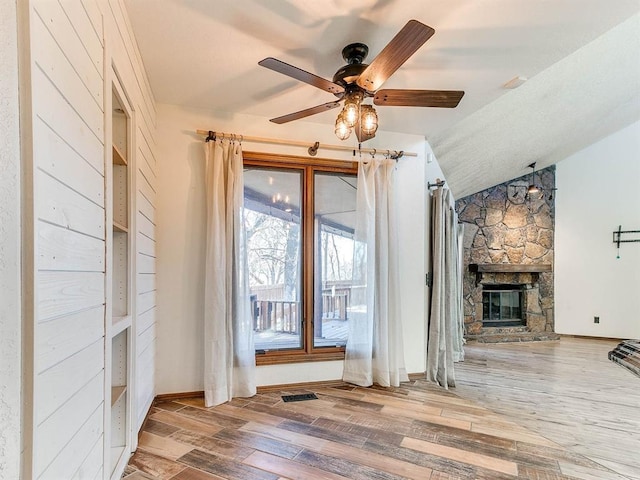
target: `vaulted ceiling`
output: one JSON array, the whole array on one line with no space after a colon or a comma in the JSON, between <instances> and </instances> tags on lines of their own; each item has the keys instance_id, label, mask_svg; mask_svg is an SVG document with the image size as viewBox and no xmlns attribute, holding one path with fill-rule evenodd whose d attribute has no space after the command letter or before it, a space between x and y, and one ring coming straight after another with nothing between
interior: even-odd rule
<instances>
[{"instance_id":1,"label":"vaulted ceiling","mask_svg":"<svg viewBox=\"0 0 640 480\"><path fill-rule=\"evenodd\" d=\"M430 143L456 198L529 172L526 166L535 160L541 169L556 162L640 118L640 2L636 0L358 0L262 0L125 0L157 102L271 118L333 100L330 94L258 66L258 60L271 56L330 80L343 61L340 50L351 42L368 44L370 62L412 17L434 28L437 33L386 82L383 88L464 90L466 94L456 109L382 107L378 109L381 130L424 135ZM332 130L337 111L333 110L297 121L318 124ZM522 86L511 90L502 86L516 75L529 78Z\"/></svg>"}]
</instances>

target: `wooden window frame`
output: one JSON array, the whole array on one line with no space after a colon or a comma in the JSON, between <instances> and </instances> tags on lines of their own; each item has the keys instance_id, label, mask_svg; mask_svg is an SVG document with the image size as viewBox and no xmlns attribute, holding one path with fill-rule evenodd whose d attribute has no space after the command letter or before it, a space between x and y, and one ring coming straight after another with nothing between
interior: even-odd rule
<instances>
[{"instance_id":1,"label":"wooden window frame","mask_svg":"<svg viewBox=\"0 0 640 480\"><path fill-rule=\"evenodd\" d=\"M358 166L357 162L313 158L256 152L243 152L243 158L244 166L249 166L295 170L302 172L303 177L301 194L302 202L302 210L301 240L303 253L302 262L303 346L299 349L278 350L256 353L256 365L266 365L321 361L344 360L345 347L314 347L314 262L315 252L314 247L315 239L314 212L315 208L314 185L314 176L315 172L328 173L340 173L357 176Z\"/></svg>"}]
</instances>

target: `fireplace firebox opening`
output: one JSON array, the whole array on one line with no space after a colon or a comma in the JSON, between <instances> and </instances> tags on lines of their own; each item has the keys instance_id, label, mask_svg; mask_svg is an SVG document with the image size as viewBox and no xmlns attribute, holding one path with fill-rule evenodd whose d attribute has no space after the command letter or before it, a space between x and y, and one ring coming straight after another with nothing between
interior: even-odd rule
<instances>
[{"instance_id":1,"label":"fireplace firebox opening","mask_svg":"<svg viewBox=\"0 0 640 480\"><path fill-rule=\"evenodd\" d=\"M524 317L524 304L523 285L494 284L490 285L484 284L482 294L483 302L483 327L495 327L522 326L526 325L526 321Z\"/></svg>"}]
</instances>

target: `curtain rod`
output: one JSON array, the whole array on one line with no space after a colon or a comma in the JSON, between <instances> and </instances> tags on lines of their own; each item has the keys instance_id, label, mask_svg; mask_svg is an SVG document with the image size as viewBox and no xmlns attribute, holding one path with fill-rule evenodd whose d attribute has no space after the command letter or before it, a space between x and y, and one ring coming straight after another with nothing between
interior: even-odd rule
<instances>
[{"instance_id":1,"label":"curtain rod","mask_svg":"<svg viewBox=\"0 0 640 480\"><path fill-rule=\"evenodd\" d=\"M315 142L311 145L307 142L260 137L239 135L198 129L196 133L200 135L205 135L209 139L219 137L243 141L284 145L293 146L308 147L308 155L315 156L319 148L330 150L341 151L352 151L355 156L355 152L363 153L387 155L392 158L397 160L403 156L417 157L417 153L384 149L366 148L356 148L339 145L322 144Z\"/></svg>"}]
</instances>

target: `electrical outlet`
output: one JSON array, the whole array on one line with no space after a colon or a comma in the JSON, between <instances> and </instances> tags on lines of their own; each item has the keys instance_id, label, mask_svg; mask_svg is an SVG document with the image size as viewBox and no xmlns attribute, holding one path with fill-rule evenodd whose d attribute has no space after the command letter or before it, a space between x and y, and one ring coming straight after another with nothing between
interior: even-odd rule
<instances>
[{"instance_id":1,"label":"electrical outlet","mask_svg":"<svg viewBox=\"0 0 640 480\"><path fill-rule=\"evenodd\" d=\"M594 322L595 324L599 324L600 322L600 317L598 316L594 316Z\"/></svg>"}]
</instances>

